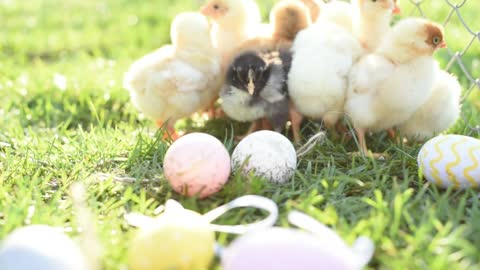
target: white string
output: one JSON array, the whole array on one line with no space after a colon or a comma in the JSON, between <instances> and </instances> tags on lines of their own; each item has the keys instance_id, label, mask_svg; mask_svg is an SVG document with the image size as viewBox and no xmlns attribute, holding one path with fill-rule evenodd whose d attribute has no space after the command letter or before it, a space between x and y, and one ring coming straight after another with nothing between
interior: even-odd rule
<instances>
[{"instance_id":1,"label":"white string","mask_svg":"<svg viewBox=\"0 0 480 270\"><path fill-rule=\"evenodd\" d=\"M236 208L242 208L246 207L260 209L269 212L269 214L264 220L250 224L246 225L235 225L231 226L227 225L210 224L213 231L235 234L243 234L249 231L260 229L264 229L273 226L276 222L278 218L278 208L275 202L267 198L259 196L253 195L248 195L246 196L240 197L226 204L215 209L210 211L203 215L210 223L229 211Z\"/></svg>"},{"instance_id":2,"label":"white string","mask_svg":"<svg viewBox=\"0 0 480 270\"><path fill-rule=\"evenodd\" d=\"M350 258L352 264L356 265L355 269L362 269L370 261L374 254L375 247L373 241L366 237L359 237L355 242L352 247L348 247L346 243L338 234L328 227L309 216L303 213L297 211L293 211L287 216L290 223L298 227L314 234L322 240L323 242L328 243L330 248L338 250L350 250L354 258Z\"/></svg>"},{"instance_id":3,"label":"white string","mask_svg":"<svg viewBox=\"0 0 480 270\"><path fill-rule=\"evenodd\" d=\"M326 133L322 131L323 132L320 132L311 137L304 145L297 150L296 155L297 153L297 158L301 158L311 152L317 144L322 143L326 136Z\"/></svg>"}]
</instances>

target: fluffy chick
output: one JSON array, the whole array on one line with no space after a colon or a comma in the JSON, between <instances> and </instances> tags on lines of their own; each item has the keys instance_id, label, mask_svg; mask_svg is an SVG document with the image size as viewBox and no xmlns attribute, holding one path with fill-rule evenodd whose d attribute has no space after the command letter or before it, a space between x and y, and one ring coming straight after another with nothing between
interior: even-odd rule
<instances>
[{"instance_id":1,"label":"fluffy chick","mask_svg":"<svg viewBox=\"0 0 480 270\"><path fill-rule=\"evenodd\" d=\"M346 76L353 63L364 53L361 45L355 37L346 29L334 23L327 21L322 21L322 15L318 21L310 27L300 32L294 42L292 47L293 55L292 66L288 78L289 94L297 110L303 115L311 118L323 120L328 127L333 127L342 114L347 84Z\"/></svg>"},{"instance_id":2,"label":"fluffy chick","mask_svg":"<svg viewBox=\"0 0 480 270\"><path fill-rule=\"evenodd\" d=\"M365 140L365 130L377 131L391 128L404 122L412 116L431 96L433 84L439 67L431 55L438 49L445 46L443 39L443 28L437 24L421 19L412 18L401 21L390 30L379 47L375 52L364 57L352 68L349 78L350 83L347 95L345 110L356 130L362 153L366 154L368 150Z\"/></svg>"},{"instance_id":3,"label":"fluffy chick","mask_svg":"<svg viewBox=\"0 0 480 270\"><path fill-rule=\"evenodd\" d=\"M431 95L425 104L412 115L406 122L399 126L399 130L410 139L417 140L425 140L435 136L451 127L458 119L460 115L460 98L462 90L461 86L456 77L444 71L440 71L435 81Z\"/></svg>"},{"instance_id":4,"label":"fluffy chick","mask_svg":"<svg viewBox=\"0 0 480 270\"><path fill-rule=\"evenodd\" d=\"M349 3L342 1L335 1L322 5L320 17L323 21L329 21L337 24L347 29L355 35L360 41L367 51L373 51L380 42L386 32L388 31L393 14L401 13L398 4L398 0L378 0L374 1L370 0L353 0Z\"/></svg>"},{"instance_id":5,"label":"fluffy chick","mask_svg":"<svg viewBox=\"0 0 480 270\"><path fill-rule=\"evenodd\" d=\"M332 1L325 4L322 4L320 13L316 21L320 19L323 21L328 21L336 24L343 27L352 33L353 29L352 27L353 9L350 3L343 1Z\"/></svg>"},{"instance_id":6,"label":"fluffy chick","mask_svg":"<svg viewBox=\"0 0 480 270\"><path fill-rule=\"evenodd\" d=\"M279 44L286 44L290 45L294 40L299 32L311 25L312 21L310 14L307 7L305 5L293 0L284 0L279 2L275 5L270 13L270 20L273 29L272 34L272 42Z\"/></svg>"},{"instance_id":7,"label":"fluffy chick","mask_svg":"<svg viewBox=\"0 0 480 270\"><path fill-rule=\"evenodd\" d=\"M352 0L353 16L352 25L354 33L366 50L370 52L376 49L376 48L380 43L385 34L389 29L393 14L399 13L400 9L398 5L398 0Z\"/></svg>"},{"instance_id":8,"label":"fluffy chick","mask_svg":"<svg viewBox=\"0 0 480 270\"><path fill-rule=\"evenodd\" d=\"M283 0L274 5L270 13L270 24L271 32L269 36L254 37L245 41L235 48L230 56L226 58L226 62L229 64L240 54L247 51L257 51L270 52L276 50L281 47L286 48L290 46L298 33L312 24L307 7L298 1L292 0Z\"/></svg>"},{"instance_id":9,"label":"fluffy chick","mask_svg":"<svg viewBox=\"0 0 480 270\"><path fill-rule=\"evenodd\" d=\"M124 80L124 86L130 93L133 104L147 116L155 120L159 126L165 124L175 138L174 123L181 118L186 117L208 105L220 88L220 61L212 42L210 34L210 27L207 18L198 13L183 13L175 17L171 27L171 35L172 45L167 45L145 56L134 63L126 74Z\"/></svg>"},{"instance_id":10,"label":"fluffy chick","mask_svg":"<svg viewBox=\"0 0 480 270\"><path fill-rule=\"evenodd\" d=\"M218 50L223 59L230 58L235 48L239 46L247 40L257 37L259 34L259 25L261 25L261 17L259 8L254 0L209 0L201 9L202 14L210 18L213 22L213 29L214 39L217 44ZM223 62L227 63L228 61Z\"/></svg>"},{"instance_id":11,"label":"fluffy chick","mask_svg":"<svg viewBox=\"0 0 480 270\"><path fill-rule=\"evenodd\" d=\"M344 105L348 82L348 73L353 65L366 51L361 42L353 32L353 25L360 24L364 21L371 20L373 25L376 23L388 26L389 22L382 21L384 14L391 14L394 7L393 0L378 0L370 4L359 0L353 0L362 4L361 10L359 5L353 5L340 1L329 3L322 6L320 16L314 25L299 33L292 48L294 53L291 71L289 75L289 93L298 111L308 117L323 120L326 126L331 129L337 122L343 114ZM373 9L372 13L363 12L364 9ZM351 14L360 14L355 17Z\"/></svg>"},{"instance_id":12,"label":"fluffy chick","mask_svg":"<svg viewBox=\"0 0 480 270\"><path fill-rule=\"evenodd\" d=\"M213 23L212 27L212 31L215 44L221 57L221 63L222 73L225 73L228 65L235 54L237 48L246 41L258 36L267 35L271 35L271 30L268 25L261 24L261 16L259 8L255 0L208 0L205 5L201 8L201 13L210 18ZM215 97L209 105L209 115L216 116L217 114L215 107L215 103L218 97Z\"/></svg>"},{"instance_id":13,"label":"fluffy chick","mask_svg":"<svg viewBox=\"0 0 480 270\"><path fill-rule=\"evenodd\" d=\"M272 35L268 38L257 38L249 40L241 45L237 50L236 56L245 52L254 51L264 54L272 53L277 53L280 51L287 51L291 46L293 41L298 33L312 24L309 12L306 6L300 2L295 0L284 0L277 3L270 12L270 23L272 27ZM301 139L300 132L300 125L302 121L302 117L294 108L294 106L290 105L290 117L294 139L297 143ZM252 123L250 131L254 131L262 127L259 120ZM283 61L284 71L286 75L290 69L291 61Z\"/></svg>"},{"instance_id":14,"label":"fluffy chick","mask_svg":"<svg viewBox=\"0 0 480 270\"><path fill-rule=\"evenodd\" d=\"M276 132L281 132L284 128L289 116L289 110L286 80L286 76L291 58L291 54L286 50L281 49L267 54L256 51L248 51L241 54L234 59L233 63L229 66L225 84L222 89L220 94L222 101L222 107L225 113L232 119L243 122L251 122L266 117Z\"/></svg>"}]
</instances>

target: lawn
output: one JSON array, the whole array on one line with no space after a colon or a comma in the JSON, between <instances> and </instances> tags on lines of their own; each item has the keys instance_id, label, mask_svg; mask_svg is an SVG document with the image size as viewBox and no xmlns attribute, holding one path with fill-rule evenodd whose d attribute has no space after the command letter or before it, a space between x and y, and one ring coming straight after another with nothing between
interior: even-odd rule
<instances>
[{"instance_id":1,"label":"lawn","mask_svg":"<svg viewBox=\"0 0 480 270\"><path fill-rule=\"evenodd\" d=\"M244 194L257 194L271 198L279 204L281 212L280 226L288 226L285 215L292 209L303 211L332 227L350 243L360 234L368 235L376 242L376 253L369 267L373 269L480 269L480 205L477 191L440 190L419 178L416 157L421 145L394 144L384 133L369 138L373 150L389 152L390 158L384 161L353 157L348 153L357 150L355 143L341 139L328 139L299 161L298 172L289 184L280 186L265 183L262 179L234 177L221 192L206 200L186 199L174 194L162 174L162 161L169 142L164 141L152 122L141 117L130 103L128 94L122 87L122 75L135 59L169 41L169 22L179 11L199 9L200 0L167 0L145 1L119 0L0 0L0 159L0 240L16 228L30 224L45 224L64 227L71 236L78 236L76 215L69 194L70 184L80 181L88 187L88 206L92 209L101 242L105 251L103 261L104 269L126 269L128 244L135 232L122 217L131 210L149 215L169 198L177 199L186 207L203 213ZM239 134L246 126L221 119L204 123L185 121L179 127L212 133L226 142L231 151L233 146L228 143L232 132ZM454 14L447 27L447 42L453 52L463 50L472 38ZM443 22L451 9L444 0L425 0L421 6L427 16ZM480 37L462 57L466 67L476 78L480 77ZM460 12L473 31L480 31L478 20L479 0L467 0ZM463 110L469 125L479 124L479 89L474 89ZM228 224L252 221L259 213L242 209L219 221ZM448 132L479 137L464 121L460 121ZM466 90L472 87L457 63L450 69L459 76ZM409 0L402 0L404 14L419 14ZM315 124L307 123L303 129L305 137L316 132ZM450 59L447 52L439 52L438 57L444 67ZM232 237L218 233L217 238L222 245L228 243ZM275 1L262 1L264 15Z\"/></svg>"}]
</instances>

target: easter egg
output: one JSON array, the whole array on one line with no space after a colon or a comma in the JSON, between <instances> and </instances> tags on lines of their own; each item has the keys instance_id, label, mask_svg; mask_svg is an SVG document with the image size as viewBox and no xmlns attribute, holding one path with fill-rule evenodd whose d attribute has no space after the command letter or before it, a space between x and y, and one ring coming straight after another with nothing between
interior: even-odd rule
<instances>
[{"instance_id":1,"label":"easter egg","mask_svg":"<svg viewBox=\"0 0 480 270\"><path fill-rule=\"evenodd\" d=\"M33 225L27 227L21 228L14 231L4 240L0 249L0 269L5 270L89 270L88 262L81 250L67 235L57 229L43 225Z\"/></svg>"},{"instance_id":2,"label":"easter egg","mask_svg":"<svg viewBox=\"0 0 480 270\"><path fill-rule=\"evenodd\" d=\"M325 241L313 234L305 231L275 227L268 229L249 233L235 240L224 252L222 256L222 269L227 270L290 270L294 269L311 270L331 269L340 270L360 270L364 266L357 263L356 258L352 251L345 245L331 245L329 241Z\"/></svg>"},{"instance_id":3,"label":"easter egg","mask_svg":"<svg viewBox=\"0 0 480 270\"><path fill-rule=\"evenodd\" d=\"M156 218L151 222L141 227L131 244L129 248L129 265L131 270L168 270L172 269L181 270L206 270L213 258L214 254L215 236L211 229L208 221L198 213L185 209L176 202L170 201L166 207L165 213Z\"/></svg>"},{"instance_id":4,"label":"easter egg","mask_svg":"<svg viewBox=\"0 0 480 270\"><path fill-rule=\"evenodd\" d=\"M473 187L478 187L480 183L480 140L470 137L458 135L446 135L433 138L424 145L420 151L418 157L418 164L427 180L432 183L444 188L453 187L461 189Z\"/></svg>"},{"instance_id":5,"label":"easter egg","mask_svg":"<svg viewBox=\"0 0 480 270\"><path fill-rule=\"evenodd\" d=\"M221 190L224 185L228 180L230 173L230 159L228 151L222 143L217 139L210 135L202 133L193 133L184 136L175 141L168 150L164 159L164 172L167 179L175 191L186 196L193 196L197 195L201 198L207 197Z\"/></svg>"},{"instance_id":6,"label":"easter egg","mask_svg":"<svg viewBox=\"0 0 480 270\"><path fill-rule=\"evenodd\" d=\"M294 147L290 141L284 136L276 132L270 131L260 131L249 135L240 142L232 154L232 167L237 168L242 167L242 172L247 175L251 170L255 175L263 177L274 183L285 183L291 179L296 169L297 161L296 152Z\"/></svg>"}]
</instances>

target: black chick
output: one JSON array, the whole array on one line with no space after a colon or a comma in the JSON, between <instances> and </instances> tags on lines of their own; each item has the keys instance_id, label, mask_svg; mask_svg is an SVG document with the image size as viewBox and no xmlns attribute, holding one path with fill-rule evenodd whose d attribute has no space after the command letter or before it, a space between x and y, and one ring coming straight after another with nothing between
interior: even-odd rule
<instances>
[{"instance_id":1,"label":"black chick","mask_svg":"<svg viewBox=\"0 0 480 270\"><path fill-rule=\"evenodd\" d=\"M285 125L289 118L289 107L287 77L291 63L291 53L286 49L281 49L277 50L257 51L246 51L237 56L230 65L227 72L225 83L220 94L222 101L222 108L229 117L235 120L243 122L249 122L258 120L266 117L275 131L280 132L284 129Z\"/></svg>"}]
</instances>

